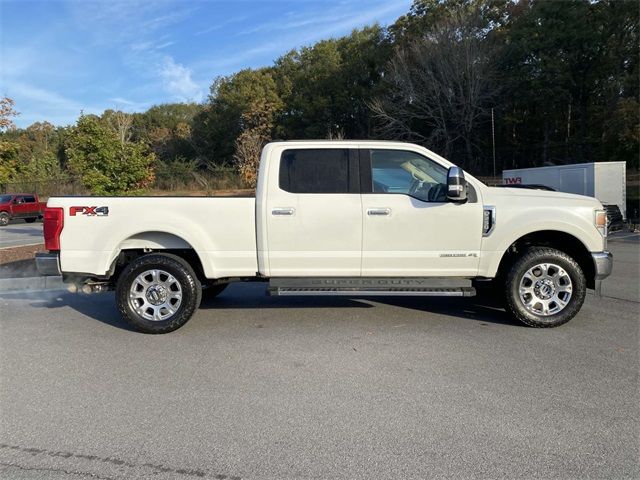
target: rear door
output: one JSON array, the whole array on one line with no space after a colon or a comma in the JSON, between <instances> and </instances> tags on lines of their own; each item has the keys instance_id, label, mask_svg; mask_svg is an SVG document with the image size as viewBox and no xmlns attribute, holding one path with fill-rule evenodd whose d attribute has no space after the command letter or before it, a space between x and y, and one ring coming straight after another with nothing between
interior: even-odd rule
<instances>
[{"instance_id":1,"label":"rear door","mask_svg":"<svg viewBox=\"0 0 640 480\"><path fill-rule=\"evenodd\" d=\"M482 231L482 206L471 189L469 202L461 204L446 201L446 186L447 168L435 161L416 152L386 149L361 150L363 231L362 276L475 276L478 269Z\"/></svg>"},{"instance_id":2,"label":"rear door","mask_svg":"<svg viewBox=\"0 0 640 480\"><path fill-rule=\"evenodd\" d=\"M36 201L35 195L26 195L22 198L24 198L24 216L37 216L39 209L39 205Z\"/></svg>"},{"instance_id":3,"label":"rear door","mask_svg":"<svg viewBox=\"0 0 640 480\"><path fill-rule=\"evenodd\" d=\"M362 207L359 186L359 166L357 149L333 147L313 148L289 147L284 145L273 152L274 159L270 164L266 212L267 249L270 277L293 276L359 276L361 271L362 221Z\"/></svg>"}]
</instances>

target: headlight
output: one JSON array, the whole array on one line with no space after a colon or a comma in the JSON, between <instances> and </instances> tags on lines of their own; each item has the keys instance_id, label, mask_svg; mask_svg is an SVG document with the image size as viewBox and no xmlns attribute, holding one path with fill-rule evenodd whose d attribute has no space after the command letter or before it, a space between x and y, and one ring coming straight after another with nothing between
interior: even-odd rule
<instances>
[{"instance_id":1,"label":"headlight","mask_svg":"<svg viewBox=\"0 0 640 480\"><path fill-rule=\"evenodd\" d=\"M607 238L607 218L605 210L595 210L594 215L594 224L603 237Z\"/></svg>"}]
</instances>

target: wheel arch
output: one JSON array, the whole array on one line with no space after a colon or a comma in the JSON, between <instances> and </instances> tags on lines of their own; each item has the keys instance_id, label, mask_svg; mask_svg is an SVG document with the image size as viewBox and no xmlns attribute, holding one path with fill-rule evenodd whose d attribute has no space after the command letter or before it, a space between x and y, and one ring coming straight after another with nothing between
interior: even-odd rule
<instances>
[{"instance_id":1,"label":"wheel arch","mask_svg":"<svg viewBox=\"0 0 640 480\"><path fill-rule=\"evenodd\" d=\"M590 252L581 240L575 236L566 232L555 230L540 230L525 234L513 242L511 244L503 254L500 260L497 272L497 276L501 277L504 276L519 254L529 247L536 246L553 248L563 252L572 257L578 264L584 273L587 281L587 287L593 289L595 286L595 266Z\"/></svg>"},{"instance_id":2,"label":"wheel arch","mask_svg":"<svg viewBox=\"0 0 640 480\"><path fill-rule=\"evenodd\" d=\"M131 235L119 243L114 252L109 272L112 282L116 282L119 275L126 265L136 258L149 253L169 253L177 256L183 259L191 265L199 279L202 281L206 280L204 265L201 257L193 245L181 236L176 234L159 231L146 231Z\"/></svg>"}]
</instances>

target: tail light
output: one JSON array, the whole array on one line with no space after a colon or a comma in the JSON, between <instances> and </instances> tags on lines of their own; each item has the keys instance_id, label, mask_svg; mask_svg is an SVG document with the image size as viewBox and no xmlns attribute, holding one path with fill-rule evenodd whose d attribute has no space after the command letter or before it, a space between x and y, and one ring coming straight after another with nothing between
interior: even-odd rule
<instances>
[{"instance_id":1,"label":"tail light","mask_svg":"<svg viewBox=\"0 0 640 480\"><path fill-rule=\"evenodd\" d=\"M64 223L64 212L62 208L54 207L47 207L44 213L43 228L45 244L46 249L55 251L60 250L60 235L62 231Z\"/></svg>"}]
</instances>

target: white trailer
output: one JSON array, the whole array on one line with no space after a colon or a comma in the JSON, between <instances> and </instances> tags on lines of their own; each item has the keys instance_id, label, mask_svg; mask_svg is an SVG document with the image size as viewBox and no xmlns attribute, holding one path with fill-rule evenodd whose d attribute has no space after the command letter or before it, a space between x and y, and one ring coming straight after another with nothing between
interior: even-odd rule
<instances>
[{"instance_id":1,"label":"white trailer","mask_svg":"<svg viewBox=\"0 0 640 480\"><path fill-rule=\"evenodd\" d=\"M594 197L604 204L616 204L626 221L626 161L617 162L596 162L568 165L506 170L503 171L503 184L507 186L512 185L541 185L552 188L557 191L577 194Z\"/></svg>"}]
</instances>

